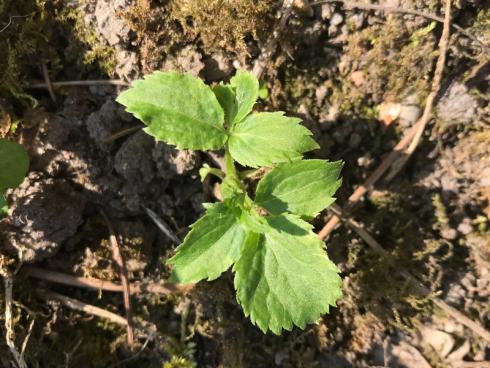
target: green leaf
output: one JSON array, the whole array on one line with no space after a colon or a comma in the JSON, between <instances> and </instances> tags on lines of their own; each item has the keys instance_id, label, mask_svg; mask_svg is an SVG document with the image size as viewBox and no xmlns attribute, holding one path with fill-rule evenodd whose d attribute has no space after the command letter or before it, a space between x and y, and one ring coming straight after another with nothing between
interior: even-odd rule
<instances>
[{"instance_id":1,"label":"green leaf","mask_svg":"<svg viewBox=\"0 0 490 368\"><path fill-rule=\"evenodd\" d=\"M0 193L4 193L7 188L14 188L21 184L25 177L29 167L29 159L26 151L23 145L4 139L0 139Z\"/></svg>"},{"instance_id":2,"label":"green leaf","mask_svg":"<svg viewBox=\"0 0 490 368\"><path fill-rule=\"evenodd\" d=\"M259 95L258 93L260 99L264 100L268 98L269 94L267 86L267 83L263 82L265 81L260 81L259 84Z\"/></svg>"},{"instance_id":3,"label":"green leaf","mask_svg":"<svg viewBox=\"0 0 490 368\"><path fill-rule=\"evenodd\" d=\"M242 185L240 181L235 177L228 175L227 177L226 175L220 186L220 191L223 198L224 199L231 199L244 194L244 190Z\"/></svg>"},{"instance_id":4,"label":"green leaf","mask_svg":"<svg viewBox=\"0 0 490 368\"><path fill-rule=\"evenodd\" d=\"M238 111L238 107L234 90L231 86L221 83L213 88L213 91L216 97L224 111L224 117L226 122L231 123L234 119Z\"/></svg>"},{"instance_id":5,"label":"green leaf","mask_svg":"<svg viewBox=\"0 0 490 368\"><path fill-rule=\"evenodd\" d=\"M146 132L158 139L177 146L182 149L197 149L202 150L222 148L227 140L227 134L223 126L224 120L223 110L211 89L199 79L190 75L173 72L155 72L143 79L135 81L130 88L118 96L117 101L126 107L127 111L132 113L147 125Z\"/></svg>"},{"instance_id":6,"label":"green leaf","mask_svg":"<svg viewBox=\"0 0 490 368\"><path fill-rule=\"evenodd\" d=\"M243 165L252 167L267 166L271 166L276 163L289 162L301 158L303 153L318 148L318 144L311 138L312 133L305 127L299 124L301 120L298 118L286 117L283 112L263 112L249 115L246 119L236 125L228 141L230 153L234 159Z\"/></svg>"},{"instance_id":7,"label":"green leaf","mask_svg":"<svg viewBox=\"0 0 490 368\"><path fill-rule=\"evenodd\" d=\"M8 211L8 205L5 197L3 193L0 193L0 218L7 215Z\"/></svg>"},{"instance_id":8,"label":"green leaf","mask_svg":"<svg viewBox=\"0 0 490 368\"><path fill-rule=\"evenodd\" d=\"M224 173L219 169L210 167L208 164L205 164L200 168L199 173L201 181L201 182L205 182L204 181L208 175L214 175L220 178L220 179L224 179Z\"/></svg>"},{"instance_id":9,"label":"green leaf","mask_svg":"<svg viewBox=\"0 0 490 368\"><path fill-rule=\"evenodd\" d=\"M274 334L280 334L282 329L291 330L294 325L304 328L306 324L317 321L320 315L329 311L329 306L335 306L337 301L341 296L341 281L337 268L327 257L322 247L323 243L311 232L311 225L292 215L266 217L270 229L263 234L255 235L254 242L250 237L234 267L237 298L244 310L245 315L265 333L269 328Z\"/></svg>"},{"instance_id":10,"label":"green leaf","mask_svg":"<svg viewBox=\"0 0 490 368\"><path fill-rule=\"evenodd\" d=\"M256 77L252 74L244 70L238 70L233 78L231 78L230 83L235 92L237 107L237 111L232 123L237 123L241 121L251 112L259 94L259 83Z\"/></svg>"},{"instance_id":11,"label":"green leaf","mask_svg":"<svg viewBox=\"0 0 490 368\"><path fill-rule=\"evenodd\" d=\"M177 247L176 254L167 262L174 266L172 278L175 282L186 283L193 283L204 279L213 280L217 278L225 271L238 259L242 244L246 239L246 229L238 222L239 210L228 207L222 202L208 207L206 214L192 225L192 229L186 237L181 245Z\"/></svg>"},{"instance_id":12,"label":"green leaf","mask_svg":"<svg viewBox=\"0 0 490 368\"><path fill-rule=\"evenodd\" d=\"M289 163L280 164L269 173L261 179L257 187L255 201L256 204L266 209L272 214L280 214L287 211L301 216L312 217L316 216L320 211L329 206L335 201L334 194L339 187L342 181L338 179L343 163L341 161L333 162L315 159L313 160L302 160Z\"/></svg>"}]
</instances>

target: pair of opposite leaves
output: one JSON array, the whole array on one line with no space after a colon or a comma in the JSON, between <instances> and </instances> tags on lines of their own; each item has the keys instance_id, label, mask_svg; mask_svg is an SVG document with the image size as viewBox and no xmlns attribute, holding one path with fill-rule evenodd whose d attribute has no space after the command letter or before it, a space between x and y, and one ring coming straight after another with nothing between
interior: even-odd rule
<instances>
[{"instance_id":1,"label":"pair of opposite leaves","mask_svg":"<svg viewBox=\"0 0 490 368\"><path fill-rule=\"evenodd\" d=\"M184 283L215 279L233 265L237 298L247 316L264 331L270 330L277 334L283 329L291 330L294 324L304 329L305 324L317 320L322 313L326 313L341 295L341 281L336 267L326 256L322 243L312 231L312 226L300 218L312 218L334 201L333 195L340 184L338 178L342 163L319 160L301 160L303 153L319 147L308 129L299 124L301 119L287 117L281 112L250 113L258 97L260 83L249 73L240 70L231 80L229 85L219 84L212 89L197 78L174 72L156 72L134 83L131 88L121 94L117 100L147 125L145 131L156 138L181 148L201 150L227 148L233 159L243 165L252 167L276 166L259 182L252 208L247 208L236 198L227 198L221 203L208 205L206 214L196 222L169 262L174 266L173 279ZM260 217L255 210L259 207L266 209L271 216Z\"/></svg>"}]
</instances>

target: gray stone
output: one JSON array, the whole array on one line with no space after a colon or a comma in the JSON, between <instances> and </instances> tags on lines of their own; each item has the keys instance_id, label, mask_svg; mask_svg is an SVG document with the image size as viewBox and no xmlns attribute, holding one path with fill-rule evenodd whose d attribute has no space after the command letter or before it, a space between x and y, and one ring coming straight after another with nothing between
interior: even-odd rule
<instances>
[{"instance_id":1,"label":"gray stone","mask_svg":"<svg viewBox=\"0 0 490 368\"><path fill-rule=\"evenodd\" d=\"M471 221L469 218L465 218L458 226L457 231L464 235L467 235L473 232L473 226L471 225Z\"/></svg>"},{"instance_id":2,"label":"gray stone","mask_svg":"<svg viewBox=\"0 0 490 368\"><path fill-rule=\"evenodd\" d=\"M422 113L422 109L417 105L410 104L408 105L402 104L400 110L399 117L398 117L400 125L404 127L409 127L411 126L418 120Z\"/></svg>"},{"instance_id":3,"label":"gray stone","mask_svg":"<svg viewBox=\"0 0 490 368\"><path fill-rule=\"evenodd\" d=\"M466 124L471 122L474 118L476 114L476 110L478 105L476 99L471 95L469 93L466 86L459 83L456 82L452 83L443 96L437 106L437 117L444 123L448 125L459 124Z\"/></svg>"},{"instance_id":4,"label":"gray stone","mask_svg":"<svg viewBox=\"0 0 490 368\"><path fill-rule=\"evenodd\" d=\"M17 254L21 254L22 262L29 263L38 262L44 259L55 255L64 243L75 234L83 219L82 215L86 204L86 199L84 195L73 188L67 181L59 179L44 179L42 174L35 172L31 172L21 185L13 192L14 204L9 210L9 221L5 220L0 221L0 233L7 240L3 242L7 252Z\"/></svg>"}]
</instances>

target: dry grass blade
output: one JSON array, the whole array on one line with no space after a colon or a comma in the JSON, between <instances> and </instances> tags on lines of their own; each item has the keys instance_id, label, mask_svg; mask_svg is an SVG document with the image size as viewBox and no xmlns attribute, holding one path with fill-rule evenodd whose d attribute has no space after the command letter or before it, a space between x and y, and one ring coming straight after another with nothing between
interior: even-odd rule
<instances>
[{"instance_id":1,"label":"dry grass blade","mask_svg":"<svg viewBox=\"0 0 490 368\"><path fill-rule=\"evenodd\" d=\"M107 138L106 143L109 143L126 136L131 134L143 128L139 125L137 126L131 127L120 131L114 134Z\"/></svg>"},{"instance_id":2,"label":"dry grass blade","mask_svg":"<svg viewBox=\"0 0 490 368\"><path fill-rule=\"evenodd\" d=\"M90 87L91 86L128 86L131 84L123 80L116 79L114 80L82 80L70 81L54 82L50 82L53 88L65 87L86 86ZM25 88L38 89L42 89L49 88L48 84L44 83L35 83L25 87Z\"/></svg>"},{"instance_id":3,"label":"dry grass blade","mask_svg":"<svg viewBox=\"0 0 490 368\"><path fill-rule=\"evenodd\" d=\"M103 218L109 231L109 237L112 253L113 258L119 268L120 272L121 283L123 288L124 304L125 309L126 313L127 323L127 334L128 344L131 349L134 347L134 326L132 316L131 302L130 295L130 287L128 279L126 265L123 257L120 251L119 245L117 239L113 226L106 214L102 211L100 211Z\"/></svg>"},{"instance_id":4,"label":"dry grass blade","mask_svg":"<svg viewBox=\"0 0 490 368\"><path fill-rule=\"evenodd\" d=\"M44 61L42 64L43 77L44 75L45 82L51 98L54 103L56 103L56 97L54 93L53 85L50 78L46 63Z\"/></svg>"},{"instance_id":5,"label":"dry grass blade","mask_svg":"<svg viewBox=\"0 0 490 368\"><path fill-rule=\"evenodd\" d=\"M420 141L426 126L431 119L434 102L439 92L441 84L442 76L445 64L447 51L449 42L451 14L451 1L447 0L445 8L445 14L443 31L440 39L439 48L439 54L430 93L427 98L423 114L417 127L415 134L409 146L404 153L405 155L401 157L398 161L394 163L392 170L386 180L390 180L397 175L414 152Z\"/></svg>"},{"instance_id":6,"label":"dry grass blade","mask_svg":"<svg viewBox=\"0 0 490 368\"><path fill-rule=\"evenodd\" d=\"M35 292L42 298L46 300L56 300L60 302L65 306L71 309L79 311L112 321L112 322L121 325L126 326L129 324L125 318L101 308L85 303L73 298L68 297L64 295L54 292L46 290L40 289Z\"/></svg>"},{"instance_id":7,"label":"dry grass blade","mask_svg":"<svg viewBox=\"0 0 490 368\"><path fill-rule=\"evenodd\" d=\"M25 265L22 270L26 273L27 276L51 282L98 291L119 292L123 292L123 286L112 282L93 278L84 278L53 271L38 267L29 265ZM183 293L191 290L192 285L181 285L173 283L167 283L163 284L155 283L131 283L129 288L132 295L143 293L150 293L158 295L165 295L177 293Z\"/></svg>"},{"instance_id":8,"label":"dry grass blade","mask_svg":"<svg viewBox=\"0 0 490 368\"><path fill-rule=\"evenodd\" d=\"M150 218L164 234L176 244L180 244L180 240L174 233L170 228L155 212L150 209L146 207L144 207L145 210L147 214Z\"/></svg>"}]
</instances>

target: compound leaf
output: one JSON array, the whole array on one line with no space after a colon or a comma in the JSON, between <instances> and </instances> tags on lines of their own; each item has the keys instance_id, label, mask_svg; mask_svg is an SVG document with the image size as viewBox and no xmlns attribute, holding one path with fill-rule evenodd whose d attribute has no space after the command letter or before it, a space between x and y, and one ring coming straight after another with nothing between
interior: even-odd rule
<instances>
[{"instance_id":1,"label":"compound leaf","mask_svg":"<svg viewBox=\"0 0 490 368\"><path fill-rule=\"evenodd\" d=\"M319 212L330 205L335 201L334 194L341 184L341 180L338 179L342 166L342 161L332 162L314 159L312 160L303 160L280 164L265 176L262 178L257 187L255 202L260 206L266 209L273 214L279 214L287 211L301 216L312 217L316 216Z\"/></svg>"},{"instance_id":2,"label":"compound leaf","mask_svg":"<svg viewBox=\"0 0 490 368\"><path fill-rule=\"evenodd\" d=\"M233 78L231 78L230 83L235 92L237 107L237 111L231 123L237 123L244 119L252 110L255 103L259 95L259 83L256 77L252 74L244 70L238 70Z\"/></svg>"},{"instance_id":3,"label":"compound leaf","mask_svg":"<svg viewBox=\"0 0 490 368\"><path fill-rule=\"evenodd\" d=\"M230 153L234 159L243 165L252 167L267 166L271 166L276 163L289 162L301 158L303 153L318 148L318 144L311 137L312 133L305 127L299 124L301 120L298 118L286 117L283 112L263 112L249 115L246 119L236 125L228 141Z\"/></svg>"},{"instance_id":4,"label":"compound leaf","mask_svg":"<svg viewBox=\"0 0 490 368\"><path fill-rule=\"evenodd\" d=\"M217 278L233 264L238 259L241 247L246 238L246 230L238 221L239 213L236 213L238 209L228 207L223 203L218 203L208 207L205 215L192 225L192 229L186 237L181 245L177 247L176 253L172 258L168 260L168 263L174 266L172 277L174 281L182 283L193 283L204 279L213 280Z\"/></svg>"},{"instance_id":5,"label":"compound leaf","mask_svg":"<svg viewBox=\"0 0 490 368\"><path fill-rule=\"evenodd\" d=\"M117 101L126 107L127 111L133 114L147 125L146 132L158 139L185 149L197 149L202 150L222 148L227 140L227 134L223 126L224 120L224 112L211 89L199 79L188 74L181 74L174 72L154 72L143 79L132 82L132 87L122 93L118 96Z\"/></svg>"},{"instance_id":6,"label":"compound leaf","mask_svg":"<svg viewBox=\"0 0 490 368\"><path fill-rule=\"evenodd\" d=\"M280 334L282 329L291 330L294 324L303 329L307 323L315 322L321 314L329 312L329 306L335 306L336 301L341 297L341 281L336 267L327 257L322 247L322 243L311 230L311 226L294 215L286 215L266 217L269 227L264 233L255 235L255 242L249 241L242 251L240 258L234 265L235 277L234 283L237 291L237 299L242 306L246 316L250 316L252 322L265 332L269 329L276 334Z\"/></svg>"},{"instance_id":7,"label":"compound leaf","mask_svg":"<svg viewBox=\"0 0 490 368\"><path fill-rule=\"evenodd\" d=\"M16 187L21 184L27 173L29 166L29 159L26 151L23 145L4 139L0 139L0 193L4 193L6 189Z\"/></svg>"}]
</instances>

